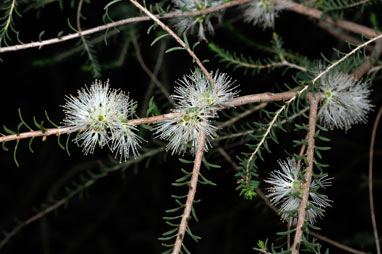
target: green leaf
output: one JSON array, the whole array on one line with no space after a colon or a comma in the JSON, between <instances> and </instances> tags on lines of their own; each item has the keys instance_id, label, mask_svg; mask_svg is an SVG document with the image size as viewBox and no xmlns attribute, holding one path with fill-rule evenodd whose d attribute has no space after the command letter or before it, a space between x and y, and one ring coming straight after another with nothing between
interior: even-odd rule
<instances>
[{"instance_id":1,"label":"green leaf","mask_svg":"<svg viewBox=\"0 0 382 254\"><path fill-rule=\"evenodd\" d=\"M114 0L110 2L104 7L104 10L108 9L108 8L114 4L119 2L123 0Z\"/></svg>"},{"instance_id":2,"label":"green leaf","mask_svg":"<svg viewBox=\"0 0 382 254\"><path fill-rule=\"evenodd\" d=\"M13 158L15 163L18 168L19 166L19 164L17 160L16 154L19 143L20 140L17 140L14 150L13 154Z\"/></svg>"},{"instance_id":3,"label":"green leaf","mask_svg":"<svg viewBox=\"0 0 382 254\"><path fill-rule=\"evenodd\" d=\"M184 50L184 48L182 47L173 47L171 48L166 50L165 53L169 53L173 51L180 50Z\"/></svg>"},{"instance_id":4,"label":"green leaf","mask_svg":"<svg viewBox=\"0 0 382 254\"><path fill-rule=\"evenodd\" d=\"M3 124L3 128L5 132L12 135L16 134L17 133L13 131L8 128Z\"/></svg>"},{"instance_id":5,"label":"green leaf","mask_svg":"<svg viewBox=\"0 0 382 254\"><path fill-rule=\"evenodd\" d=\"M166 33L164 34L163 34L154 39L152 43L149 45L152 46L157 42L163 38L168 36L170 35Z\"/></svg>"}]
</instances>

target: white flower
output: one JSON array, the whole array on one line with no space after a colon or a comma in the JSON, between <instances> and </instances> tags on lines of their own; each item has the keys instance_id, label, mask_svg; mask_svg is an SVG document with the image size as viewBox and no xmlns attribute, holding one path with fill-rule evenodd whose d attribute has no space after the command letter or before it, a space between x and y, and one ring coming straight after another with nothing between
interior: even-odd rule
<instances>
[{"instance_id":1,"label":"white flower","mask_svg":"<svg viewBox=\"0 0 382 254\"><path fill-rule=\"evenodd\" d=\"M191 75L187 75L177 82L179 86L175 88L175 95L172 96L176 104L176 109L172 111L180 115L177 118L164 120L157 123L155 129L158 136L169 141L167 148L173 152L180 154L185 152L189 146L193 154L198 144L198 137L202 131L206 134L207 140L204 148L206 152L210 144L209 139L214 138L216 135L214 126L210 124L211 119L217 117L217 111L225 106L231 105L233 98L238 94L230 87L233 83L229 77L225 74L217 72L212 75L216 85L212 84L198 68Z\"/></svg>"},{"instance_id":2,"label":"white flower","mask_svg":"<svg viewBox=\"0 0 382 254\"><path fill-rule=\"evenodd\" d=\"M186 75L177 83L179 86L175 88L175 95L172 96L180 108L186 108L195 107L210 111L215 111L220 109L225 106L230 106L233 99L237 96L238 92L233 90L237 87L231 87L233 83L230 77L224 73L215 72L215 74L211 73L212 77L216 85L215 87L200 69L196 69L191 75Z\"/></svg>"},{"instance_id":3,"label":"white flower","mask_svg":"<svg viewBox=\"0 0 382 254\"><path fill-rule=\"evenodd\" d=\"M214 32L214 29L210 20L212 15L215 16L219 15L217 12L212 14L202 15L190 17L177 17L172 20L179 33L187 32L194 33L196 29L198 32L198 36L200 40L207 40L205 34L205 28L212 36ZM178 13L202 11L203 10L215 6L221 5L223 1L219 0L173 0L173 2L176 7L174 11Z\"/></svg>"},{"instance_id":4,"label":"white flower","mask_svg":"<svg viewBox=\"0 0 382 254\"><path fill-rule=\"evenodd\" d=\"M367 114L372 108L369 98L370 92L370 86L368 82L357 81L349 75L337 71L333 71L324 75L320 80L321 104L319 111L320 121L326 127L330 129L338 128L348 130L353 125L361 122L365 123L367 120Z\"/></svg>"},{"instance_id":5,"label":"white flower","mask_svg":"<svg viewBox=\"0 0 382 254\"><path fill-rule=\"evenodd\" d=\"M297 215L300 204L303 191L302 189L302 185L304 181L300 175L295 160L287 157L287 161L278 161L282 171L275 171L271 173L269 178L264 181L272 185L268 189L270 193L267 196L274 205L280 205L281 218L286 221L291 225L297 222ZM320 187L326 187L331 185L330 181L331 179L326 176L317 176L317 178L312 180L310 187L309 198L306 213L306 218L311 224L315 223L317 217L323 217L323 208L330 206L330 201L326 196L318 194L317 191Z\"/></svg>"},{"instance_id":6,"label":"white flower","mask_svg":"<svg viewBox=\"0 0 382 254\"><path fill-rule=\"evenodd\" d=\"M132 113L132 107L134 104L123 92L109 88L109 82L103 83L97 79L90 87L83 88L78 91L78 97L66 96L66 104L63 106L66 116L62 124L66 127L71 127L80 131L78 135L74 140L76 143L82 141L82 145L84 154L93 153L97 144L101 147L108 145L111 151L116 151L116 155L119 155L121 160L128 158L130 149L135 157L137 154L137 148L141 139L131 130L136 130L135 127L128 124L127 119Z\"/></svg>"},{"instance_id":7,"label":"white flower","mask_svg":"<svg viewBox=\"0 0 382 254\"><path fill-rule=\"evenodd\" d=\"M267 0L256 0L244 6L245 10L244 13L245 21L254 23L252 25L258 25L263 27L263 29L268 28L274 28L275 18L277 18L280 11L288 7L286 4L275 4Z\"/></svg>"},{"instance_id":8,"label":"white flower","mask_svg":"<svg viewBox=\"0 0 382 254\"><path fill-rule=\"evenodd\" d=\"M120 157L120 161L125 161L129 158L130 150L135 158L139 155L137 149L139 146L139 144L142 140L142 138L137 135L134 131L137 131L136 127L125 123L118 129L114 132L114 136L110 148L111 151L115 151L115 157L119 156Z\"/></svg>"},{"instance_id":9,"label":"white flower","mask_svg":"<svg viewBox=\"0 0 382 254\"><path fill-rule=\"evenodd\" d=\"M190 147L192 153L195 153L196 149L198 145L198 138L201 132L206 133L207 141L205 144L204 150L207 151L209 146L209 142L208 140L216 136L215 127L209 123L209 116L204 113L199 109L195 108L191 108L187 109L178 109L174 110L175 113L179 113L179 116L173 119L164 120L157 123L155 129L159 137L170 141L167 146L167 150L172 150L172 154L176 153L181 154L185 153L188 147Z\"/></svg>"}]
</instances>

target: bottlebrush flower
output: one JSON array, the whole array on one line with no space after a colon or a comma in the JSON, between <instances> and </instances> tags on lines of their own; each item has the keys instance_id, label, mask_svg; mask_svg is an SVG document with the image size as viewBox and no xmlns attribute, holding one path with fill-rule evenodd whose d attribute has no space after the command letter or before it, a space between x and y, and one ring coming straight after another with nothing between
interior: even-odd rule
<instances>
[{"instance_id":1,"label":"bottlebrush flower","mask_svg":"<svg viewBox=\"0 0 382 254\"><path fill-rule=\"evenodd\" d=\"M130 150L131 152L135 158L139 155L138 150L139 144L143 139L137 135L134 131L137 131L136 127L128 124L126 123L121 123L121 127L115 130L114 135L112 139L112 143L110 147L110 150L114 152L116 157L120 156L120 161L125 161L129 158Z\"/></svg>"},{"instance_id":2,"label":"bottlebrush flower","mask_svg":"<svg viewBox=\"0 0 382 254\"><path fill-rule=\"evenodd\" d=\"M129 156L129 152L132 151L133 155L137 156L137 148L141 139L134 133L135 127L127 124L127 118L132 115L132 107L134 104L123 92L109 88L108 80L104 85L101 81L97 80L89 87L83 88L78 91L78 96L66 96L66 103L63 107L66 116L63 122L64 126L80 130L79 135L73 140L76 142L81 142L84 154L93 153L97 144L101 147L108 145L111 151L116 151L116 156L119 155L121 160L126 160Z\"/></svg>"},{"instance_id":3,"label":"bottlebrush flower","mask_svg":"<svg viewBox=\"0 0 382 254\"><path fill-rule=\"evenodd\" d=\"M181 154L185 153L188 147L190 148L192 153L195 153L198 142L198 138L201 132L206 133L207 141L203 150L207 151L209 147L208 139L210 139L216 136L215 127L209 123L210 116L206 114L201 110L196 108L191 108L187 109L175 109L174 112L179 114L178 118L164 120L157 123L155 129L156 133L159 137L170 141L167 146L167 150L172 150L172 154L176 153Z\"/></svg>"},{"instance_id":4,"label":"bottlebrush flower","mask_svg":"<svg viewBox=\"0 0 382 254\"><path fill-rule=\"evenodd\" d=\"M208 80L200 69L196 69L191 75L187 75L177 82L179 86L175 88L175 95L172 96L176 104L176 109L172 112L179 113L179 118L163 120L157 123L155 129L157 135L162 138L170 141L166 147L174 153L183 154L189 146L193 154L197 146L198 138L201 132L205 132L207 139L205 149L207 152L209 145L209 139L216 137L215 127L209 123L213 118L217 117L217 111L223 107L231 104L233 99L238 93L231 86L233 83L227 75L222 73L216 72L212 76L216 85L214 85Z\"/></svg>"},{"instance_id":5,"label":"bottlebrush flower","mask_svg":"<svg viewBox=\"0 0 382 254\"><path fill-rule=\"evenodd\" d=\"M233 99L237 96L238 92L233 90L237 87L232 87L233 83L230 77L224 73L215 72L215 74L212 73L212 77L216 85L215 87L200 69L196 69L191 75L186 75L176 83L180 86L175 88L175 95L172 96L180 108L189 108L195 107L210 111L215 111L225 106L230 106Z\"/></svg>"},{"instance_id":6,"label":"bottlebrush flower","mask_svg":"<svg viewBox=\"0 0 382 254\"><path fill-rule=\"evenodd\" d=\"M206 29L210 34L214 35L214 29L211 22L211 16L218 16L220 13L216 12L212 14L202 14L198 16L191 17L177 17L172 20L179 33L187 32L194 33L197 29L198 33L199 40L203 40L207 41L205 34ZM178 13L202 11L203 10L215 6L221 5L223 1L219 0L173 0L175 7L174 11Z\"/></svg>"},{"instance_id":7,"label":"bottlebrush flower","mask_svg":"<svg viewBox=\"0 0 382 254\"><path fill-rule=\"evenodd\" d=\"M369 82L358 81L349 75L336 71L331 71L323 76L320 81L321 101L320 110L319 108L320 121L324 126L330 129L338 128L348 130L353 125L361 122L364 123L367 121L367 114L373 107L369 99L370 91L370 86Z\"/></svg>"},{"instance_id":8,"label":"bottlebrush flower","mask_svg":"<svg viewBox=\"0 0 382 254\"><path fill-rule=\"evenodd\" d=\"M274 205L280 205L281 218L286 221L291 225L297 222L297 214L300 204L303 191L302 187L304 180L300 175L295 160L291 158L287 158L287 161L278 161L282 171L275 171L271 173L269 179L263 180L271 185L268 189L269 193L267 196ZM331 185L330 181L331 179L326 176L318 176L317 178L312 180L310 187L309 197L306 215L307 220L312 224L314 224L317 218L323 216L323 208L330 206L330 200L324 195L317 193L317 190L321 187L327 187Z\"/></svg>"},{"instance_id":9,"label":"bottlebrush flower","mask_svg":"<svg viewBox=\"0 0 382 254\"><path fill-rule=\"evenodd\" d=\"M263 26L263 29L268 28L273 28L274 26L275 20L278 16L279 12L288 6L284 4L275 4L267 0L255 0L245 6L244 15L246 22L251 22L255 25Z\"/></svg>"}]
</instances>

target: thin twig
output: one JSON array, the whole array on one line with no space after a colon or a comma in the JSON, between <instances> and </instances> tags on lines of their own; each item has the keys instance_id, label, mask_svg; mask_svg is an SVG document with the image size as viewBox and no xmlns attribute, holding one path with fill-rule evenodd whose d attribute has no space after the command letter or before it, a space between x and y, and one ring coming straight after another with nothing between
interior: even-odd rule
<instances>
[{"instance_id":1,"label":"thin twig","mask_svg":"<svg viewBox=\"0 0 382 254\"><path fill-rule=\"evenodd\" d=\"M199 11L179 13L180 12L173 12L162 15L154 15L158 18L163 19L168 19L176 17L186 17L197 16L210 13L216 12L227 8L244 4L249 2L252 0L235 0L228 3ZM40 48L44 46L59 43L70 40L80 37L80 33L76 32L78 33L69 34L58 38L54 38L42 41L16 45L7 47L0 48L0 53L20 50L37 47ZM143 17L134 17L121 20L113 22L86 30L82 31L82 35L84 36L99 32L127 24L134 23L151 20L150 17L145 16Z\"/></svg>"},{"instance_id":2,"label":"thin twig","mask_svg":"<svg viewBox=\"0 0 382 254\"><path fill-rule=\"evenodd\" d=\"M225 136L218 137L214 139L214 141L218 141L226 139L238 137L251 134L260 130L256 130L252 129L254 130L250 130L243 132L236 133ZM309 107L306 107L299 112L295 114L287 119L285 119L281 121L280 122L281 125L287 123L285 122L290 121L305 113L305 112L309 110Z\"/></svg>"},{"instance_id":3,"label":"thin twig","mask_svg":"<svg viewBox=\"0 0 382 254\"><path fill-rule=\"evenodd\" d=\"M352 248L335 241L324 236L318 233L311 230L309 230L309 234L315 237L336 247L340 249L342 249L350 253L357 254L371 254L358 250Z\"/></svg>"},{"instance_id":4,"label":"thin twig","mask_svg":"<svg viewBox=\"0 0 382 254\"><path fill-rule=\"evenodd\" d=\"M167 42L166 40L161 40L161 43L160 43L158 56L156 57L157 61L156 61L153 73L154 76L157 77L161 68L165 52L166 48ZM142 116L146 113L148 105L149 100L151 95L152 95L154 87L155 87L154 81L151 79L148 87L143 101L141 110L139 115Z\"/></svg>"},{"instance_id":5,"label":"thin twig","mask_svg":"<svg viewBox=\"0 0 382 254\"><path fill-rule=\"evenodd\" d=\"M260 65L254 64L252 64L240 61L233 58L228 58L227 56L227 59L231 62L241 66L250 68L255 69L265 69L275 67L287 66L288 67L297 69L301 71L306 72L307 70L306 68L295 64L291 63L284 59L283 58L281 62L276 62L268 64L263 65L259 64Z\"/></svg>"},{"instance_id":6,"label":"thin twig","mask_svg":"<svg viewBox=\"0 0 382 254\"><path fill-rule=\"evenodd\" d=\"M76 17L77 29L83 45L85 50L87 54L95 76L99 76L101 75L98 70L98 66L96 66L94 57L90 50L89 46L84 35L82 34L81 23L80 24L81 16L81 11L83 3L83 0L80 0L78 4L77 14Z\"/></svg>"},{"instance_id":7,"label":"thin twig","mask_svg":"<svg viewBox=\"0 0 382 254\"><path fill-rule=\"evenodd\" d=\"M371 69L382 53L382 38L377 41L376 42L373 52L367 57L363 64L358 67L354 72L353 70L352 76L357 80L361 78L364 75L369 72L370 68Z\"/></svg>"},{"instance_id":8,"label":"thin twig","mask_svg":"<svg viewBox=\"0 0 382 254\"><path fill-rule=\"evenodd\" d=\"M237 121L259 110L265 107L268 103L263 102L256 106L252 108L247 110L240 114L217 126L218 129L222 129L227 126L231 125Z\"/></svg>"},{"instance_id":9,"label":"thin twig","mask_svg":"<svg viewBox=\"0 0 382 254\"><path fill-rule=\"evenodd\" d=\"M232 106L239 106L247 104L263 102L278 101L285 101L290 99L296 96L296 92L292 91L286 91L288 92L272 93L268 93L270 92L258 94L255 96L251 95L243 96L233 99L232 103Z\"/></svg>"},{"instance_id":10,"label":"thin twig","mask_svg":"<svg viewBox=\"0 0 382 254\"><path fill-rule=\"evenodd\" d=\"M59 128L51 128L43 130L32 131L20 133L19 134L5 135L1 137L0 138L0 143L16 140L25 139L35 137L40 137L40 136L44 137L52 135L60 136L59 135L71 133L79 131L81 129L69 127L61 127Z\"/></svg>"},{"instance_id":11,"label":"thin twig","mask_svg":"<svg viewBox=\"0 0 382 254\"><path fill-rule=\"evenodd\" d=\"M308 139L307 156L307 162L308 164L306 168L305 175L305 181L302 185L303 192L299 210L296 231L292 248L292 254L299 254L299 246L302 237L303 227L305 220L306 210L308 203L309 194L313 171L313 166L314 162L313 161L315 140L314 137L317 118L317 110L319 101L318 94L313 95L309 92L307 95L310 104L309 123Z\"/></svg>"},{"instance_id":12,"label":"thin twig","mask_svg":"<svg viewBox=\"0 0 382 254\"><path fill-rule=\"evenodd\" d=\"M16 0L13 0L11 4L11 5L10 9L8 13L8 17L2 30L3 30L3 36L0 36L0 46L3 39L3 37L7 37L7 31L10 25L11 25L13 12L14 12L16 3Z\"/></svg>"},{"instance_id":13,"label":"thin twig","mask_svg":"<svg viewBox=\"0 0 382 254\"><path fill-rule=\"evenodd\" d=\"M139 45L135 36L131 29L129 34L132 40L133 45L136 52L136 56L139 63L141 67L151 79L157 86L169 102L173 105L175 105L169 93L164 87L163 85L158 79L151 71L147 66L144 61L142 57Z\"/></svg>"},{"instance_id":14,"label":"thin twig","mask_svg":"<svg viewBox=\"0 0 382 254\"><path fill-rule=\"evenodd\" d=\"M279 116L289 105L292 102L297 98L296 92L289 91L284 93L292 93L288 95L294 95L292 96L286 97L282 100L284 100L288 98L290 99L278 110L276 112L273 118L269 124L262 138L258 144L257 144L256 148L252 153L249 158L247 162L246 169L246 177L245 181L248 182L249 176L249 169L250 163L254 157L258 152L261 146L262 146L274 125ZM306 85L303 89L298 92L297 93L299 94L304 91L307 87Z\"/></svg>"},{"instance_id":15,"label":"thin twig","mask_svg":"<svg viewBox=\"0 0 382 254\"><path fill-rule=\"evenodd\" d=\"M334 20L328 16L321 21L330 23L340 27L349 31L360 35L364 35L369 37L373 37L379 34L375 30L368 27L351 22L344 20L338 19L340 20ZM323 13L320 10L312 8L287 0L272 0L270 1L276 4L281 4L287 6L286 9L307 16L317 19L321 19Z\"/></svg>"},{"instance_id":16,"label":"thin twig","mask_svg":"<svg viewBox=\"0 0 382 254\"><path fill-rule=\"evenodd\" d=\"M84 130L84 129L69 127L61 127L57 128L52 128L41 130L20 133L16 134L8 135L4 135L0 137L0 143L10 141L42 136L43 137L47 136L54 135L58 136L62 134L66 134ZM259 102L265 102L282 101L293 96L294 92L283 92L281 93L266 93L249 95L240 97L233 99L231 107L244 105L247 104ZM142 124L150 124L168 119L174 119L180 115L177 113L167 113L162 115L136 119L128 120L128 124L136 126Z\"/></svg>"},{"instance_id":17,"label":"thin twig","mask_svg":"<svg viewBox=\"0 0 382 254\"><path fill-rule=\"evenodd\" d=\"M237 170L238 166L234 160L232 158L225 150L224 148L220 147L217 148L217 149L220 154L230 163L235 170Z\"/></svg>"},{"instance_id":18,"label":"thin twig","mask_svg":"<svg viewBox=\"0 0 382 254\"><path fill-rule=\"evenodd\" d=\"M382 34L381 34L373 38L358 46L344 56L340 59L336 61L336 62L332 64L318 75L314 78L312 82L313 84L324 75L337 65L345 60L360 49L364 47L377 40L382 38Z\"/></svg>"},{"instance_id":19,"label":"thin twig","mask_svg":"<svg viewBox=\"0 0 382 254\"><path fill-rule=\"evenodd\" d=\"M370 69L367 74L368 75L369 75L374 72L379 72L377 71L382 70L382 65L378 65L380 66L375 66Z\"/></svg>"},{"instance_id":20,"label":"thin twig","mask_svg":"<svg viewBox=\"0 0 382 254\"><path fill-rule=\"evenodd\" d=\"M188 226L188 222L191 212L195 196L198 179L199 174L204 151L204 148L206 140L206 136L204 132L201 132L198 141L197 149L196 151L192 175L189 185L189 190L185 206L179 227L176 239L173 250L172 254L178 254L180 253L184 237Z\"/></svg>"},{"instance_id":21,"label":"thin twig","mask_svg":"<svg viewBox=\"0 0 382 254\"><path fill-rule=\"evenodd\" d=\"M135 0L130 0L130 2L134 4L134 5L148 16L170 35L183 47L195 61L196 63L209 81L215 86L216 86L216 82L214 80L211 75L204 66L202 62L200 60L191 49L189 45L188 45L177 35L167 26L157 18L157 17L144 7Z\"/></svg>"},{"instance_id":22,"label":"thin twig","mask_svg":"<svg viewBox=\"0 0 382 254\"><path fill-rule=\"evenodd\" d=\"M373 191L373 160L374 146L376 133L379 122L381 117L382 111L382 107L380 107L374 123L372 132L370 145L369 156L369 190L370 210L371 218L372 222L373 230L376 246L377 254L381 254L379 239L376 221L374 206Z\"/></svg>"},{"instance_id":23,"label":"thin twig","mask_svg":"<svg viewBox=\"0 0 382 254\"><path fill-rule=\"evenodd\" d=\"M246 182L248 182L249 176L249 169L250 163L254 157L258 152L261 146L262 146L270 132L275 122L278 118L279 114L287 107L287 103L285 103L280 109L276 111L275 115L269 124L262 138L258 144L257 144L256 148L252 153L249 158L247 162L246 171Z\"/></svg>"}]
</instances>

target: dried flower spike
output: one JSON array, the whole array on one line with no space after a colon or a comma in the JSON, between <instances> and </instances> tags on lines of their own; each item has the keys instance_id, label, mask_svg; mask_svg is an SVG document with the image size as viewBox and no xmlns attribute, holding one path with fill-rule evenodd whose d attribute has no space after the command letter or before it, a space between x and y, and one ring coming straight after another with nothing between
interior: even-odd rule
<instances>
[{"instance_id":1,"label":"dried flower spike","mask_svg":"<svg viewBox=\"0 0 382 254\"><path fill-rule=\"evenodd\" d=\"M349 75L336 71L332 71L322 77L320 83L321 99L321 103L319 111L320 117L320 122L326 127L330 129L338 128L348 130L353 125L361 122L364 123L367 121L367 114L373 107L369 99L370 91L370 86L369 82L358 81Z\"/></svg>"},{"instance_id":2,"label":"dried flower spike","mask_svg":"<svg viewBox=\"0 0 382 254\"><path fill-rule=\"evenodd\" d=\"M136 130L135 127L128 124L127 119L132 113L132 107L134 104L123 92L109 88L108 80L104 85L101 81L97 80L89 87L83 88L78 91L78 96L66 96L66 103L63 107L66 116L63 122L64 126L78 129L81 133L73 140L76 142L81 142L84 154L93 153L97 144L101 147L107 145L111 151L116 152L116 156L119 156L121 161L126 160L129 156L131 151L135 157L138 154L137 149L141 140L133 131Z\"/></svg>"},{"instance_id":3,"label":"dried flower spike","mask_svg":"<svg viewBox=\"0 0 382 254\"><path fill-rule=\"evenodd\" d=\"M255 0L245 6L244 16L246 22L251 22L255 25L263 26L263 29L268 28L273 28L274 26L275 20L278 16L279 12L288 6L285 4L275 4L267 0Z\"/></svg>"},{"instance_id":4,"label":"dried flower spike","mask_svg":"<svg viewBox=\"0 0 382 254\"><path fill-rule=\"evenodd\" d=\"M286 221L291 225L297 222L297 213L300 205L302 193L303 193L302 186L304 181L299 174L295 159L287 158L287 161L278 161L282 171L275 171L271 173L269 178L264 181L272 185L268 189L269 193L267 196L274 205L280 205L281 218ZM319 176L311 182L308 205L306 215L307 220L312 224L314 224L317 218L323 216L323 208L330 206L330 200L325 196L317 193L317 190L321 187L327 187L331 185L330 181L331 179L326 176Z\"/></svg>"}]
</instances>

